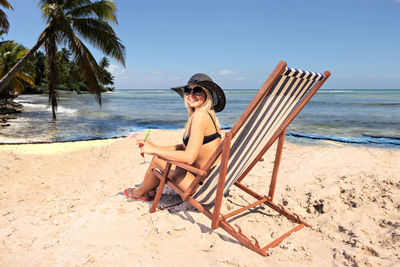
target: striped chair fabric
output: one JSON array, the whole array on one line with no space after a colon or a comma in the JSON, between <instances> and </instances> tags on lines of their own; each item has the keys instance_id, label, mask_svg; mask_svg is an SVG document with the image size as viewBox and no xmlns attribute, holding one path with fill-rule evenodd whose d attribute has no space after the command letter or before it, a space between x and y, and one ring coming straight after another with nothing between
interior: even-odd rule
<instances>
[{"instance_id":1,"label":"striped chair fabric","mask_svg":"<svg viewBox=\"0 0 400 267\"><path fill-rule=\"evenodd\" d=\"M305 71L293 68L286 67L285 71L277 80L270 90L250 115L239 130L232 140L231 145L224 189L224 194L228 191L230 187L241 175L255 159L284 121L315 82L323 79L325 75L318 73ZM216 194L219 170L219 166L216 166L204 183L192 197L204 205L213 204Z\"/></svg>"}]
</instances>

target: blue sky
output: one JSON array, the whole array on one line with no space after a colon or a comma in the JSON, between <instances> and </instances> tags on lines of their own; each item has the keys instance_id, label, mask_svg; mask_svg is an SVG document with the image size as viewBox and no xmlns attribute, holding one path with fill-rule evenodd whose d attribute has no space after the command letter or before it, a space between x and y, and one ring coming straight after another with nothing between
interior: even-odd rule
<instances>
[{"instance_id":1,"label":"blue sky","mask_svg":"<svg viewBox=\"0 0 400 267\"><path fill-rule=\"evenodd\" d=\"M110 70L115 76L115 86L119 89L136 89L167 88L185 83L193 73L203 72L209 75L224 88L259 88L280 60L287 61L289 66L318 72L330 70L333 74L324 87L331 89L400 89L400 0L203 0L199 1L183 0L160 0L156 1L116 0L118 23L115 30L127 48L126 69L113 60ZM11 25L9 34L4 38L14 40L29 48L33 46L45 25L36 0L9 0L15 11L6 11ZM104 55L93 48L93 53L98 59Z\"/></svg>"}]
</instances>

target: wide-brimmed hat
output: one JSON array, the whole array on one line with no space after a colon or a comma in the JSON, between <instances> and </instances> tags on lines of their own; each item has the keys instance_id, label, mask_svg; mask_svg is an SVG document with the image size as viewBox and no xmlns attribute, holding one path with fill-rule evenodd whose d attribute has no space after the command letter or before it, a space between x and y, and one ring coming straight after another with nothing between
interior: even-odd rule
<instances>
[{"instance_id":1,"label":"wide-brimmed hat","mask_svg":"<svg viewBox=\"0 0 400 267\"><path fill-rule=\"evenodd\" d=\"M196 84L204 88L209 91L212 96L213 102L213 107L215 112L219 112L223 110L225 106L226 102L226 100L225 95L222 89L215 83L212 80L208 75L201 73L197 73L191 77L186 85L170 88L173 90L178 93L181 97L184 97L184 88L190 85Z\"/></svg>"}]
</instances>

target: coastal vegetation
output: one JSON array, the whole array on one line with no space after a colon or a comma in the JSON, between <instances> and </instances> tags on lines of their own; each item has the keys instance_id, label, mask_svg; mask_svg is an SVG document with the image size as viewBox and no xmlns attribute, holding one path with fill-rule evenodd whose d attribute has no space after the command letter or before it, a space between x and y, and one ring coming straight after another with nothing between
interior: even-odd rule
<instances>
[{"instance_id":1,"label":"coastal vegetation","mask_svg":"<svg viewBox=\"0 0 400 267\"><path fill-rule=\"evenodd\" d=\"M125 66L125 48L109 23L117 24L115 3L111 0L101 0L97 1L83 0L39 0L39 5L47 24L45 28L39 37L37 42L30 50L22 49L15 64L4 66L1 74L0 87L0 95L5 97L13 92L19 93L11 81L17 80L26 92L32 93L36 92L49 94L49 102L52 108L53 119L56 119L56 111L58 104L57 89L72 90L79 92L88 91L95 94L99 104L101 105L101 92L112 88L107 86L113 85L113 77L107 70L109 63L108 58L101 58L99 64L83 41L84 40ZM1 45L9 45L21 46L12 41L4 41ZM6 6L7 1L0 0L0 5ZM22 77L23 72L27 75ZM42 48L43 52L38 50Z\"/></svg>"},{"instance_id":2,"label":"coastal vegetation","mask_svg":"<svg viewBox=\"0 0 400 267\"><path fill-rule=\"evenodd\" d=\"M12 98L14 93L21 94L49 94L49 78L48 80L49 70L48 59L47 55L40 51L37 51L28 61L23 68L28 77L31 77L31 82L21 81L22 88L18 89L14 86L9 85L10 90L2 98ZM66 48L62 48L57 54L56 69L58 84L56 88L58 90L75 92L79 94L91 91L80 72L77 62L73 60L70 52ZM109 62L108 58L104 57L99 60L98 64L100 69L100 74L98 77L98 81L102 92L113 91L114 78L111 73L106 69L109 67ZM0 45L0 75L4 75L3 66L1 61L3 57L2 48L3 45Z\"/></svg>"}]
</instances>

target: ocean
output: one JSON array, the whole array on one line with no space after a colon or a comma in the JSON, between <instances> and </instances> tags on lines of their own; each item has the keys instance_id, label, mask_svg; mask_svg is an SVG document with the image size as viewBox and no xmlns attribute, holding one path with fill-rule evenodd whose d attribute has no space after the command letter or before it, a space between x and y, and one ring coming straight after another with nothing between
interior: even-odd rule
<instances>
[{"instance_id":1,"label":"ocean","mask_svg":"<svg viewBox=\"0 0 400 267\"><path fill-rule=\"evenodd\" d=\"M170 89L137 89L133 90L116 90L116 92L102 94L103 104L100 108L92 94L60 94L57 120L53 121L47 95L21 95L15 100L24 106L24 111L14 120L9 120L10 126L0 128L0 143L20 143L69 141L111 138L125 136L130 133L150 129L178 129L184 127L187 117L186 110L180 97ZM383 89L369 90L334 90L320 89L290 125L287 130L288 141L303 143L314 143L334 141L361 145L400 148L400 90L387 90ZM225 89L227 101L225 110L217 114L222 129L230 129L255 95L258 90L250 89Z\"/></svg>"}]
</instances>

